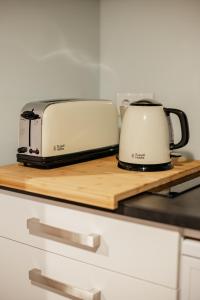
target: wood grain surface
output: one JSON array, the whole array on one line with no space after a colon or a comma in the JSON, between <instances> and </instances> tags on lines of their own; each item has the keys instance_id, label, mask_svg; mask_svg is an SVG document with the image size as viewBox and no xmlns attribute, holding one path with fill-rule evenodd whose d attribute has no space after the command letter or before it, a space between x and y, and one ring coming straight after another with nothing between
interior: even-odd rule
<instances>
[{"instance_id":1,"label":"wood grain surface","mask_svg":"<svg viewBox=\"0 0 200 300\"><path fill-rule=\"evenodd\" d=\"M8 165L0 167L0 185L22 191L54 197L61 199L109 209L116 209L119 201L126 198L159 186L192 174L196 173L200 171L200 161L195 161L177 162L171 170L159 172L140 172L123 170L118 168L116 157L112 156L91 161L48 170L32 168L17 164Z\"/></svg>"}]
</instances>

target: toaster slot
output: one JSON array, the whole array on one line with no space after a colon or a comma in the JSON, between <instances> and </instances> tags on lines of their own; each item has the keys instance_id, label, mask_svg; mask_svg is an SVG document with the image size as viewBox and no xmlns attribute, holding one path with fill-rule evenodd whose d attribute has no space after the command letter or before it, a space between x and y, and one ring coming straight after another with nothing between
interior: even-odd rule
<instances>
[{"instance_id":1,"label":"toaster slot","mask_svg":"<svg viewBox=\"0 0 200 300\"><path fill-rule=\"evenodd\" d=\"M24 111L21 115L22 118L29 120L29 147L31 147L31 124L32 120L35 120L40 118L40 116L34 112L34 109L30 110L32 111Z\"/></svg>"}]
</instances>

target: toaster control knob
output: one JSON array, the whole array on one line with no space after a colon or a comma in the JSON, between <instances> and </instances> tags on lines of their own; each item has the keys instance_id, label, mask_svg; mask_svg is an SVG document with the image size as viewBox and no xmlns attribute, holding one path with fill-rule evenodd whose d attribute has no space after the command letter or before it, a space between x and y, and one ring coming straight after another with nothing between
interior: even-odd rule
<instances>
[{"instance_id":1,"label":"toaster control knob","mask_svg":"<svg viewBox=\"0 0 200 300\"><path fill-rule=\"evenodd\" d=\"M31 111L24 111L21 115L21 117L25 118L23 119L34 120L38 119L41 117L37 114L35 114L33 110Z\"/></svg>"},{"instance_id":2,"label":"toaster control knob","mask_svg":"<svg viewBox=\"0 0 200 300\"><path fill-rule=\"evenodd\" d=\"M22 147L18 148L18 153L23 153L27 152L27 147Z\"/></svg>"}]
</instances>

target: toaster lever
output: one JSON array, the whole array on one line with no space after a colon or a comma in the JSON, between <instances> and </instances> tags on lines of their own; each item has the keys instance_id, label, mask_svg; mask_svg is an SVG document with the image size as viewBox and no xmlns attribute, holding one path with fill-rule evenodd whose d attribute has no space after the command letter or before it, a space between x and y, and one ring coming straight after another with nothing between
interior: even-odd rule
<instances>
[{"instance_id":1,"label":"toaster lever","mask_svg":"<svg viewBox=\"0 0 200 300\"><path fill-rule=\"evenodd\" d=\"M25 111L21 114L21 118L22 117L29 120L35 120L40 118L41 117L37 114L35 114L33 110L31 111Z\"/></svg>"},{"instance_id":2,"label":"toaster lever","mask_svg":"<svg viewBox=\"0 0 200 300\"><path fill-rule=\"evenodd\" d=\"M19 148L18 149L18 153L26 153L28 149L26 148L28 147L21 147Z\"/></svg>"}]
</instances>

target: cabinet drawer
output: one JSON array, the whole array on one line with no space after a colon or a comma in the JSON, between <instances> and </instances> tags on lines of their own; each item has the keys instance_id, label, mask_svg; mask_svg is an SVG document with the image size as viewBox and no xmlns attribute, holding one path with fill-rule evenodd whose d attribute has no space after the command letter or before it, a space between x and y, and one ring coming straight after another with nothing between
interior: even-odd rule
<instances>
[{"instance_id":1,"label":"cabinet drawer","mask_svg":"<svg viewBox=\"0 0 200 300\"><path fill-rule=\"evenodd\" d=\"M71 258L118 272L173 288L177 287L178 252L179 250L179 234L176 232L121 220L74 209L66 206L62 207L58 206L55 202L43 203L35 197L2 191L0 195L1 210L0 213L0 235L18 241ZM95 249L89 249L84 247L85 240L90 240L92 234L100 237L100 245ZM37 233L31 235L27 227L27 220L34 226L34 221L35 217L40 222L36 225ZM72 244L65 239L66 233L72 235L78 243ZM57 239L53 240L50 234L64 236L64 243ZM80 240L77 240L77 233L81 233ZM38 227L41 232L38 234Z\"/></svg>"},{"instance_id":2,"label":"cabinet drawer","mask_svg":"<svg viewBox=\"0 0 200 300\"><path fill-rule=\"evenodd\" d=\"M72 299L88 300L123 300L121 299L132 300L134 299L141 300L147 299L152 300L176 300L177 291L156 285L140 280L134 279L130 277L109 271L83 263L79 262L23 244L5 239L6 238L0 238L1 255L0 260L1 268L0 273L1 281L0 298L6 300L16 300L16 298L22 300L58 300L71 299L67 295L72 295L78 292L80 296ZM68 284L68 290L65 288Z\"/></svg>"}]
</instances>

